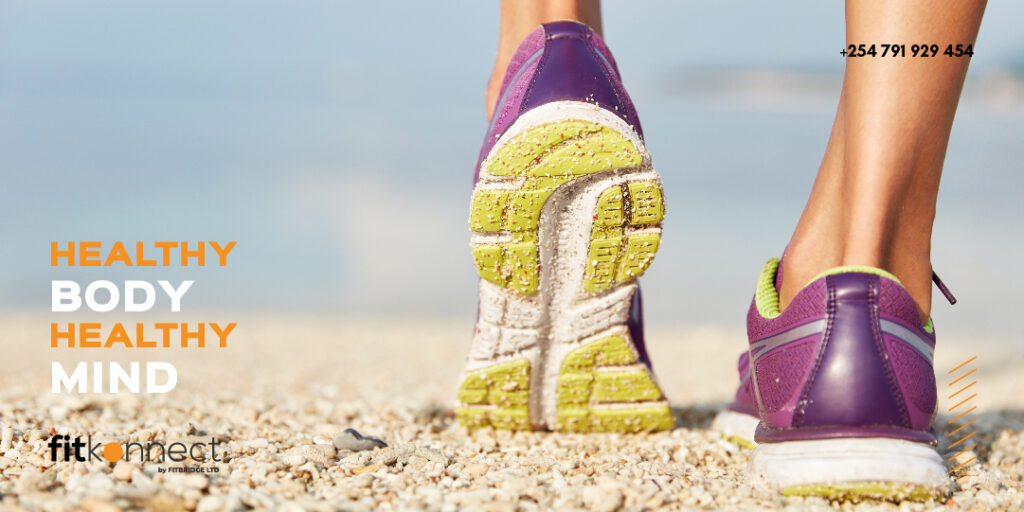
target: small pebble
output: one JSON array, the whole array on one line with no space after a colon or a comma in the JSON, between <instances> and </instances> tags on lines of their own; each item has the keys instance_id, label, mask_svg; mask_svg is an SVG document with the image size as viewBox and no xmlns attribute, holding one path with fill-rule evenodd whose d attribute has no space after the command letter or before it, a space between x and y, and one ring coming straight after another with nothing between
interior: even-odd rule
<instances>
[{"instance_id":1,"label":"small pebble","mask_svg":"<svg viewBox=\"0 0 1024 512\"><path fill-rule=\"evenodd\" d=\"M295 451L291 451L282 455L280 460L284 463L289 466L298 466L306 462L306 457L302 453Z\"/></svg>"},{"instance_id":2,"label":"small pebble","mask_svg":"<svg viewBox=\"0 0 1024 512\"><path fill-rule=\"evenodd\" d=\"M150 512L187 512L185 500L179 496L166 491L161 491L145 502L145 509Z\"/></svg>"},{"instance_id":3,"label":"small pebble","mask_svg":"<svg viewBox=\"0 0 1024 512\"><path fill-rule=\"evenodd\" d=\"M209 480L204 474L192 473L185 476L183 480L183 485L188 488L201 490L206 489L209 485Z\"/></svg>"},{"instance_id":4,"label":"small pebble","mask_svg":"<svg viewBox=\"0 0 1024 512\"><path fill-rule=\"evenodd\" d=\"M9 427L4 427L0 433L0 453L3 453L11 449L14 432L13 428Z\"/></svg>"},{"instance_id":5,"label":"small pebble","mask_svg":"<svg viewBox=\"0 0 1024 512\"><path fill-rule=\"evenodd\" d=\"M465 472L469 475L474 478L478 478L484 476L488 472L490 468L487 464L479 463L473 463L465 465Z\"/></svg>"},{"instance_id":6,"label":"small pebble","mask_svg":"<svg viewBox=\"0 0 1024 512\"><path fill-rule=\"evenodd\" d=\"M83 500L79 505L84 512L121 512L122 508L113 503L96 498L91 497Z\"/></svg>"},{"instance_id":7,"label":"small pebble","mask_svg":"<svg viewBox=\"0 0 1024 512\"><path fill-rule=\"evenodd\" d=\"M302 448L302 455L307 459L319 465L323 465L334 458L338 452L333 445L314 444L316 445L307 445Z\"/></svg>"},{"instance_id":8,"label":"small pebble","mask_svg":"<svg viewBox=\"0 0 1024 512\"><path fill-rule=\"evenodd\" d=\"M359 467L352 470L353 475L362 475L366 473L371 473L376 471L383 466L380 464L370 464L370 465Z\"/></svg>"},{"instance_id":9,"label":"small pebble","mask_svg":"<svg viewBox=\"0 0 1024 512\"><path fill-rule=\"evenodd\" d=\"M588 509L597 512L613 512L622 507L624 499L622 492L614 483L603 482L598 485L585 488L583 492L583 501Z\"/></svg>"},{"instance_id":10,"label":"small pebble","mask_svg":"<svg viewBox=\"0 0 1024 512\"><path fill-rule=\"evenodd\" d=\"M384 448L388 446L384 441L372 437L364 436L354 429L349 428L334 437L333 442L334 446L339 450L362 451L377 448Z\"/></svg>"},{"instance_id":11,"label":"small pebble","mask_svg":"<svg viewBox=\"0 0 1024 512\"><path fill-rule=\"evenodd\" d=\"M220 512L224 510L224 499L220 496L214 496L206 496L199 500L196 507L195 512Z\"/></svg>"},{"instance_id":12,"label":"small pebble","mask_svg":"<svg viewBox=\"0 0 1024 512\"><path fill-rule=\"evenodd\" d=\"M183 429L185 435L194 436L204 436L208 435L206 429L201 425L192 421L188 421L185 425Z\"/></svg>"},{"instance_id":13,"label":"small pebble","mask_svg":"<svg viewBox=\"0 0 1024 512\"><path fill-rule=\"evenodd\" d=\"M264 449L268 447L269 443L267 439L263 438L259 438L255 439L242 441L238 444L248 448L259 449Z\"/></svg>"},{"instance_id":14,"label":"small pebble","mask_svg":"<svg viewBox=\"0 0 1024 512\"><path fill-rule=\"evenodd\" d=\"M424 457L414 455L409 458L406 464L406 469L414 471L421 471L426 465L429 461Z\"/></svg>"},{"instance_id":15,"label":"small pebble","mask_svg":"<svg viewBox=\"0 0 1024 512\"><path fill-rule=\"evenodd\" d=\"M131 480L132 474L134 470L138 469L138 466L124 461L118 461L111 472L114 479L117 480L126 482Z\"/></svg>"}]
</instances>

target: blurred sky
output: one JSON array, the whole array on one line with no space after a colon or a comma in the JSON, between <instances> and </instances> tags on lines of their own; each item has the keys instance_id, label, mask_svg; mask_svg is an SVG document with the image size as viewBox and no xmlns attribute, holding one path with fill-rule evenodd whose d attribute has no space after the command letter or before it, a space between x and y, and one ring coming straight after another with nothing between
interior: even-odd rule
<instances>
[{"instance_id":1,"label":"blurred sky","mask_svg":"<svg viewBox=\"0 0 1024 512\"><path fill-rule=\"evenodd\" d=\"M476 299L466 220L474 161L484 129L483 92L497 44L498 2L283 2L279 1L45 2L3 0L0 11L0 308L48 310L50 279L197 279L184 307L339 314L473 315ZM760 265L783 248L804 203L831 125L842 70L843 18L840 2L697 2L605 0L605 32L644 123L655 166L664 176L669 212L662 250L644 283L649 322L742 324ZM936 300L936 324L958 332L1020 339L1012 320L1021 310L1019 258L1024 247L1023 156L1024 100L1024 2L990 2L947 158L934 243L934 265L962 302L952 309ZM49 240L210 240L238 240L229 268L166 271L50 269Z\"/></svg>"}]
</instances>

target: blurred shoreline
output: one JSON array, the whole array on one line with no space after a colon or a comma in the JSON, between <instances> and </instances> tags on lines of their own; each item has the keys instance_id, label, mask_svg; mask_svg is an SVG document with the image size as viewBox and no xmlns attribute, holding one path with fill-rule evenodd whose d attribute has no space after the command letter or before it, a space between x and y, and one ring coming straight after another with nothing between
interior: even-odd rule
<instances>
[{"instance_id":1,"label":"blurred shoreline","mask_svg":"<svg viewBox=\"0 0 1024 512\"><path fill-rule=\"evenodd\" d=\"M834 112L842 82L842 70L807 70L772 67L759 68L755 67L689 67L670 73L663 82L662 94L676 96L686 102L701 103L711 107L729 110L746 110L780 112ZM1024 75L1009 66L990 66L980 70L971 70L965 83L959 110L960 114L979 115L1020 120L1024 115Z\"/></svg>"}]
</instances>

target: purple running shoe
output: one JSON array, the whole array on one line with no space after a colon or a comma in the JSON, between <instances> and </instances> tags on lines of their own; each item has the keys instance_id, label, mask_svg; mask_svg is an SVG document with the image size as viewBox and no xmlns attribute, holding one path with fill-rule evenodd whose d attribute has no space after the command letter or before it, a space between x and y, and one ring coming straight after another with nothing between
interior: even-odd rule
<instances>
[{"instance_id":1,"label":"purple running shoe","mask_svg":"<svg viewBox=\"0 0 1024 512\"><path fill-rule=\"evenodd\" d=\"M751 457L748 473L789 495L821 495L831 498L925 498L949 493L949 478L935 447L937 439L930 427L937 411L936 385L932 362L935 340L931 321L922 327L916 303L894 275L872 267L836 267L825 272L799 292L785 311L779 312L779 260L773 257L763 268L748 316L749 357L749 385L742 386L736 403L753 399L760 419L754 439L758 444Z\"/></svg>"},{"instance_id":2,"label":"purple running shoe","mask_svg":"<svg viewBox=\"0 0 1024 512\"><path fill-rule=\"evenodd\" d=\"M652 373L644 347L638 277L648 268L659 246L664 210L662 186L645 148L637 114L622 85L614 59L600 37L583 24L565 21L542 25L523 41L506 72L501 94L479 156L470 211L471 249L480 276L478 317L464 375L457 393L456 417L467 427L627 432L673 428L675 419Z\"/></svg>"},{"instance_id":3,"label":"purple running shoe","mask_svg":"<svg viewBox=\"0 0 1024 512\"><path fill-rule=\"evenodd\" d=\"M732 402L723 410L718 413L712 422L711 429L720 432L725 439L732 441L746 448L753 449L756 445L754 439L756 429L760 420L756 402L750 373L749 352L743 352L740 356L738 362L738 368L740 384Z\"/></svg>"}]
</instances>

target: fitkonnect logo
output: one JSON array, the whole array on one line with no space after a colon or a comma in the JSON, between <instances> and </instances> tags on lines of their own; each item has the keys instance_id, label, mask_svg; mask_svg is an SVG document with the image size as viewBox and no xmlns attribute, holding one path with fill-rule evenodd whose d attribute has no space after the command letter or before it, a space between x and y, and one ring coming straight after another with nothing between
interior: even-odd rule
<instances>
[{"instance_id":1,"label":"fitkonnect logo","mask_svg":"<svg viewBox=\"0 0 1024 512\"><path fill-rule=\"evenodd\" d=\"M78 436L73 438L66 434L55 434L47 441L52 462L76 460L80 462L105 460L112 463L123 460L129 462L185 462L189 460L196 463L212 462L222 462L223 458L218 458L217 448L222 447L215 437L210 437L208 442L179 442L162 443L157 441L135 442L127 442L123 445L117 442L93 443L91 434L85 437Z\"/></svg>"}]
</instances>

